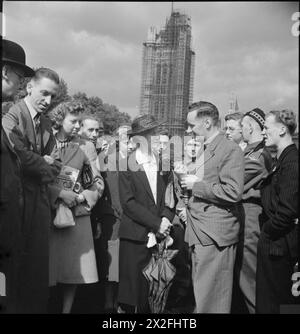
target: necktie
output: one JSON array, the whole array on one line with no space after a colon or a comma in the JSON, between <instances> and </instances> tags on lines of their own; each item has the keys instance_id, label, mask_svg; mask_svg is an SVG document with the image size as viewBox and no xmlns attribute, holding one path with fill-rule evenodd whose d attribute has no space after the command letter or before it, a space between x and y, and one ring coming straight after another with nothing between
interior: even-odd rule
<instances>
[{"instance_id":1,"label":"necktie","mask_svg":"<svg viewBox=\"0 0 300 334\"><path fill-rule=\"evenodd\" d=\"M41 139L40 122L40 115L38 112L34 117L35 130L36 142L37 148L40 153L41 150Z\"/></svg>"},{"instance_id":2,"label":"necktie","mask_svg":"<svg viewBox=\"0 0 300 334\"><path fill-rule=\"evenodd\" d=\"M33 119L34 120L35 128L35 133L37 134L39 133L40 123L40 115L38 114L36 114Z\"/></svg>"}]
</instances>

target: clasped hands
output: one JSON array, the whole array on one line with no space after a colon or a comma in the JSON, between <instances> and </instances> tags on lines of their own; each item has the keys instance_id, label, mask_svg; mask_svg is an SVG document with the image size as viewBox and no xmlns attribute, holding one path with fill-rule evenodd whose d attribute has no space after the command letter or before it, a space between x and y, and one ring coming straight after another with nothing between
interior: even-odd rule
<instances>
[{"instance_id":1,"label":"clasped hands","mask_svg":"<svg viewBox=\"0 0 300 334\"><path fill-rule=\"evenodd\" d=\"M78 194L72 191L68 190L61 190L60 195L59 193L59 198L62 199L66 206L67 206L70 208L77 205L77 204L82 203L85 199L83 194Z\"/></svg>"}]
</instances>

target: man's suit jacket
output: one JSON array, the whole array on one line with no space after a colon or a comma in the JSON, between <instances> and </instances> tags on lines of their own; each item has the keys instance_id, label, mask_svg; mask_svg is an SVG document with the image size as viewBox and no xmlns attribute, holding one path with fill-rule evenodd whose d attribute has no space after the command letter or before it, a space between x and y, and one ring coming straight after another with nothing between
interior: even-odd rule
<instances>
[{"instance_id":1,"label":"man's suit jacket","mask_svg":"<svg viewBox=\"0 0 300 334\"><path fill-rule=\"evenodd\" d=\"M188 222L186 232L186 240L190 246L195 244L202 243L201 239L206 236L213 240L221 247L233 244L238 241L239 225L239 209L237 204L241 199L243 193L244 179L244 160L243 153L239 146L235 143L226 139L222 134L218 134L212 142L208 144L204 154L203 163L196 169L204 168L203 179L199 182L195 183L192 190L192 196L188 204Z\"/></svg>"},{"instance_id":2,"label":"man's suit jacket","mask_svg":"<svg viewBox=\"0 0 300 334\"><path fill-rule=\"evenodd\" d=\"M56 167L49 166L41 155L49 155L52 151L55 145L55 139L52 133L51 125L51 121L42 114L40 118L40 122L42 141L43 144L40 151L38 150L33 122L29 111L23 99L20 102L12 106L8 113L3 116L2 123L9 140L20 158L25 179L26 178L34 178L33 182L46 183L50 183L59 172Z\"/></svg>"},{"instance_id":3,"label":"man's suit jacket","mask_svg":"<svg viewBox=\"0 0 300 334\"><path fill-rule=\"evenodd\" d=\"M174 217L174 212L165 205L165 192L166 186L161 175L157 171L157 195L156 204L146 175L142 165L137 165L141 169L137 171L119 171L119 189L121 202L123 211L119 233L120 238L143 242L147 242L148 238L147 236L149 232L158 232L161 222L162 217L167 217L171 223ZM134 151L129 157L129 160L136 162L136 155ZM129 161L128 166L133 166Z\"/></svg>"},{"instance_id":4,"label":"man's suit jacket","mask_svg":"<svg viewBox=\"0 0 300 334\"><path fill-rule=\"evenodd\" d=\"M295 259L298 255L299 242L297 232L297 226L294 222L299 216L299 182L298 178L299 174L298 165L299 153L295 144L292 144L284 149L274 167L262 185L261 198L266 220L262 227L262 233L267 237L268 241L269 253L272 255L277 255L281 256L288 253Z\"/></svg>"},{"instance_id":5,"label":"man's suit jacket","mask_svg":"<svg viewBox=\"0 0 300 334\"><path fill-rule=\"evenodd\" d=\"M39 152L37 147L33 122L29 110L23 100L16 104L3 116L2 123L7 136L20 159L23 175L24 203L24 221L22 227L22 233L24 240L22 247L23 251L23 257L21 261L20 268L22 272L20 287L20 296L18 306L18 312L27 313L40 313L46 312L49 273L48 275L48 261L49 243L48 236L51 219L50 207L48 193L47 184L53 181L59 172L59 169L57 165L49 166L41 155L50 154L55 146L55 140L51 130L51 122L45 116L41 115L40 123L43 146Z\"/></svg>"}]
</instances>

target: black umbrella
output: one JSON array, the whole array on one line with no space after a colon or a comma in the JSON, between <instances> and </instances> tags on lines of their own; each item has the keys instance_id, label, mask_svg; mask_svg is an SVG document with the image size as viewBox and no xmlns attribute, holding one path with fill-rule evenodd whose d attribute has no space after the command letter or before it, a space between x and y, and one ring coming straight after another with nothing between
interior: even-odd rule
<instances>
[{"instance_id":1,"label":"black umbrella","mask_svg":"<svg viewBox=\"0 0 300 334\"><path fill-rule=\"evenodd\" d=\"M169 291L171 287L176 271L175 267L169 262L178 252L178 250L171 250L167 248L166 243L166 239L165 239L157 244L154 249L152 255L151 259L148 265L144 268L143 273L149 283L149 292L148 299L150 308L152 313L162 313L165 307Z\"/></svg>"}]
</instances>

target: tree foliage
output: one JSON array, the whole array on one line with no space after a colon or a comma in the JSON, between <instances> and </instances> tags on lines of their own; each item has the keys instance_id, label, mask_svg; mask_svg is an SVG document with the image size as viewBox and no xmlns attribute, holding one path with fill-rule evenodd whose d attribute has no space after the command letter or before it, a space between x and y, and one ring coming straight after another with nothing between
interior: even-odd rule
<instances>
[{"instance_id":1,"label":"tree foliage","mask_svg":"<svg viewBox=\"0 0 300 334\"><path fill-rule=\"evenodd\" d=\"M60 103L69 99L72 98L80 101L84 108L85 112L90 113L95 115L103 122L105 133L110 134L117 128L121 125L131 123L131 117L126 113L120 112L116 106L107 103L103 103L102 99L96 96L89 97L83 92L78 92L70 96L68 93L68 87L66 82L61 78L57 96L55 98L52 103L51 107L48 111L48 113L56 106ZM5 102L2 103L2 116L6 113L13 104L17 102L23 98L27 95L26 87L28 82L31 78L25 78L21 83L20 87L13 101Z\"/></svg>"},{"instance_id":2,"label":"tree foliage","mask_svg":"<svg viewBox=\"0 0 300 334\"><path fill-rule=\"evenodd\" d=\"M107 103L103 103L102 99L98 97L93 96L88 98L84 92L78 92L71 97L80 101L83 106L86 113L89 113L94 115L103 122L105 133L110 134L121 125L131 123L131 117L126 113L120 112L116 106Z\"/></svg>"}]
</instances>

